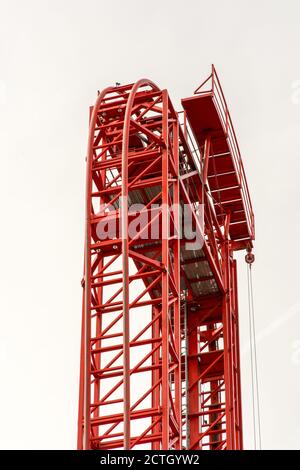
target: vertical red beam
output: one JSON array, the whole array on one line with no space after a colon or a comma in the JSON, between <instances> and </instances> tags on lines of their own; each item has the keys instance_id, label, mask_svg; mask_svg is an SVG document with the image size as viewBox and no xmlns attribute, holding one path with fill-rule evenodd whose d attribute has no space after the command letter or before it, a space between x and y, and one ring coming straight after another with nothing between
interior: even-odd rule
<instances>
[{"instance_id":1,"label":"vertical red beam","mask_svg":"<svg viewBox=\"0 0 300 470\"><path fill-rule=\"evenodd\" d=\"M98 110L104 97L111 88L105 88L98 96L97 100L90 117L90 121L87 154L86 177L86 193L85 222L85 254L84 258L85 262L84 275L84 339L83 343L84 345L84 372L83 376L84 388L84 414L83 448L87 451L90 447L90 403L91 351L90 344L91 322L91 225L92 203L91 197L92 191L92 171L94 138L94 134L96 123Z\"/></svg>"},{"instance_id":2,"label":"vertical red beam","mask_svg":"<svg viewBox=\"0 0 300 470\"><path fill-rule=\"evenodd\" d=\"M182 435L181 423L182 421L181 415L182 411L182 393L181 386L182 382L181 359L181 319L180 296L180 226L179 209L180 205L179 188L179 147L178 142L179 140L178 117L176 113L176 119L173 120L173 140L172 144L174 164L177 173L175 176L173 186L173 199L174 233L173 249L174 255L174 282L177 293L174 303L174 335L176 350L178 361L174 374L175 390L175 409L177 414L176 418L179 425L179 435L175 445L175 449L181 449Z\"/></svg>"},{"instance_id":3,"label":"vertical red beam","mask_svg":"<svg viewBox=\"0 0 300 470\"><path fill-rule=\"evenodd\" d=\"M188 311L188 372L188 382L189 386L186 392L188 397L189 423L189 441L190 443L189 448L195 450L200 450L200 444L199 439L201 430L199 412L200 412L199 379L200 370L199 370L198 347L197 315L199 315L199 311L196 312Z\"/></svg>"},{"instance_id":4,"label":"vertical red beam","mask_svg":"<svg viewBox=\"0 0 300 470\"><path fill-rule=\"evenodd\" d=\"M90 449L90 388L91 366L90 338L91 334L91 218L92 206L91 202L92 182L92 156L89 151L87 162L86 197L86 222L85 245L85 277L84 281L85 285L84 293L85 297L84 314L84 394L84 421L83 446L84 450ZM92 148L93 142L93 137L90 132L89 139L89 147ZM94 113L94 121L96 117Z\"/></svg>"},{"instance_id":5,"label":"vertical red beam","mask_svg":"<svg viewBox=\"0 0 300 470\"><path fill-rule=\"evenodd\" d=\"M123 288L122 292L123 296L123 384L124 416L124 449L128 450L130 447L130 324L129 317L130 313L129 308L129 257L128 234L128 154L131 111L135 90L134 86L127 103L124 122L122 145L122 165L121 169L122 185L120 203L121 230L122 246L122 261L123 283Z\"/></svg>"},{"instance_id":6,"label":"vertical red beam","mask_svg":"<svg viewBox=\"0 0 300 470\"><path fill-rule=\"evenodd\" d=\"M165 145L162 151L162 216L161 220L162 226L162 262L164 269L162 276L162 364L162 449L169 449L169 209L169 200L169 192L168 153L168 100L167 91L163 89L162 94L163 103L162 124L162 138Z\"/></svg>"},{"instance_id":7,"label":"vertical red beam","mask_svg":"<svg viewBox=\"0 0 300 470\"><path fill-rule=\"evenodd\" d=\"M241 379L240 354L239 325L239 316L238 301L237 278L237 264L236 260L232 260L232 272L233 286L234 304L235 320L235 344L236 356L235 360L236 368L236 385L235 389L236 391L235 395L236 405L237 427L236 433L237 433L236 441L237 443L236 448L242 451L243 447L243 431L242 408Z\"/></svg>"},{"instance_id":8,"label":"vertical red beam","mask_svg":"<svg viewBox=\"0 0 300 470\"><path fill-rule=\"evenodd\" d=\"M227 450L233 450L234 448L233 410L234 406L233 401L233 391L232 368L232 345L231 322L231 303L230 280L229 242L228 235L229 231L230 215L226 215L224 235L225 240L222 246L223 276L225 293L223 297L222 308L222 318L224 333L224 349L225 389L226 411L226 424L227 444L226 446Z\"/></svg>"},{"instance_id":9,"label":"vertical red beam","mask_svg":"<svg viewBox=\"0 0 300 470\"><path fill-rule=\"evenodd\" d=\"M232 259L232 253L230 249L230 242L228 239L228 230L230 219L228 216L225 226L225 241L223 249L223 261L224 271L225 293L223 307L224 341L225 363L225 378L226 400L227 443L227 449L242 449L242 421L241 398L240 369L239 346L238 300L237 295L236 261Z\"/></svg>"},{"instance_id":10,"label":"vertical red beam","mask_svg":"<svg viewBox=\"0 0 300 470\"><path fill-rule=\"evenodd\" d=\"M160 385L157 385L161 379L161 375L160 370L157 366L160 362L160 352L158 348L152 355L152 364L153 368L152 373L152 384L153 390L151 396L151 404L153 409L159 409L160 403ZM160 335L161 327L161 320L153 322L152 329L152 337L157 339ZM158 440L154 440L151 445L151 450L160 450L160 443ZM159 434L161 427L161 423L157 423L157 424L153 426L152 434ZM154 305L152 308L152 321L158 315L159 311ZM155 418L152 417L152 425L155 421Z\"/></svg>"}]
</instances>

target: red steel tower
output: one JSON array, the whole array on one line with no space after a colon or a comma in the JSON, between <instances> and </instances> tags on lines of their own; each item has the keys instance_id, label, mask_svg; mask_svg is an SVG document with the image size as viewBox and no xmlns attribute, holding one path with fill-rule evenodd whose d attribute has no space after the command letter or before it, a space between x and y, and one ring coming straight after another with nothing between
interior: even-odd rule
<instances>
[{"instance_id":1,"label":"red steel tower","mask_svg":"<svg viewBox=\"0 0 300 470\"><path fill-rule=\"evenodd\" d=\"M193 96L182 100L183 111L176 112L166 90L160 90L151 80L143 79L134 84L110 87L99 93L96 103L91 109L87 158L85 260L84 276L78 430L78 449L194 449L243 449L242 426L236 260L233 255L236 250L251 250L254 237L254 217L239 148L229 112L216 71L212 66L212 73L197 89Z\"/></svg>"}]
</instances>

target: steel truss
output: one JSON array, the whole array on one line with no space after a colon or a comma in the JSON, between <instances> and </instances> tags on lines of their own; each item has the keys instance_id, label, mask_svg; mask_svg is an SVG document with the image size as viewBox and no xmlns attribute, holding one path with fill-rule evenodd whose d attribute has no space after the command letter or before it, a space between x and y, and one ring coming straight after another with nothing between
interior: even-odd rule
<instances>
[{"instance_id":1,"label":"steel truss","mask_svg":"<svg viewBox=\"0 0 300 470\"><path fill-rule=\"evenodd\" d=\"M87 160L85 265L83 282L83 304L78 429L78 449L230 449L242 449L242 428L236 265L232 250L251 244L252 234L244 241L232 239L232 209L224 213L216 210L209 181L215 141L213 135L206 135L195 154L188 124L189 113L184 113L183 127L166 92L147 79L134 84L107 88L100 93L91 112ZM189 207L195 229L203 237L203 246L188 252L179 209L184 204ZM204 204L204 228L199 222L197 215L199 204Z\"/></svg>"}]
</instances>

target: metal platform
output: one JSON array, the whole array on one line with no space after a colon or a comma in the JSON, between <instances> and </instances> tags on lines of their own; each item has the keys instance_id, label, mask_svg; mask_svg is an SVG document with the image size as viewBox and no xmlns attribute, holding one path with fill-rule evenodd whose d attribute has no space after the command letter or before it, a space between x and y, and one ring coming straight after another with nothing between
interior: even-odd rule
<instances>
[{"instance_id":1,"label":"metal platform","mask_svg":"<svg viewBox=\"0 0 300 470\"><path fill-rule=\"evenodd\" d=\"M232 241L240 242L235 245L243 250L254 238L254 217L246 178L240 151L236 136L226 101L216 72L213 67L211 76L198 87L194 96L182 100L182 105L199 149L204 149L205 142L209 142L209 154L205 169L205 176L208 180L210 191L217 216L220 225L224 225L226 213L231 213L229 233Z\"/></svg>"}]
</instances>

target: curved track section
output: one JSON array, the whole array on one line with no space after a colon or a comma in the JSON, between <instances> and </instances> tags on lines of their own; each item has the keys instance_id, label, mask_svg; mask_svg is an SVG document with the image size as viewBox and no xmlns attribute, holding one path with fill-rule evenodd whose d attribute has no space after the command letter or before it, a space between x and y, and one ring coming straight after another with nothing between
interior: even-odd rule
<instances>
[{"instance_id":1,"label":"curved track section","mask_svg":"<svg viewBox=\"0 0 300 470\"><path fill-rule=\"evenodd\" d=\"M136 84L107 89L100 93L91 115L87 161L86 226L84 292L78 437L78 448L91 449L130 449L142 447L156 449L181 448L181 392L179 256L179 217L174 210L172 218L168 217L169 207L179 202L178 157L178 120L166 91L162 91L149 80L140 80ZM156 238L152 236L154 230L158 230Z\"/></svg>"}]
</instances>

